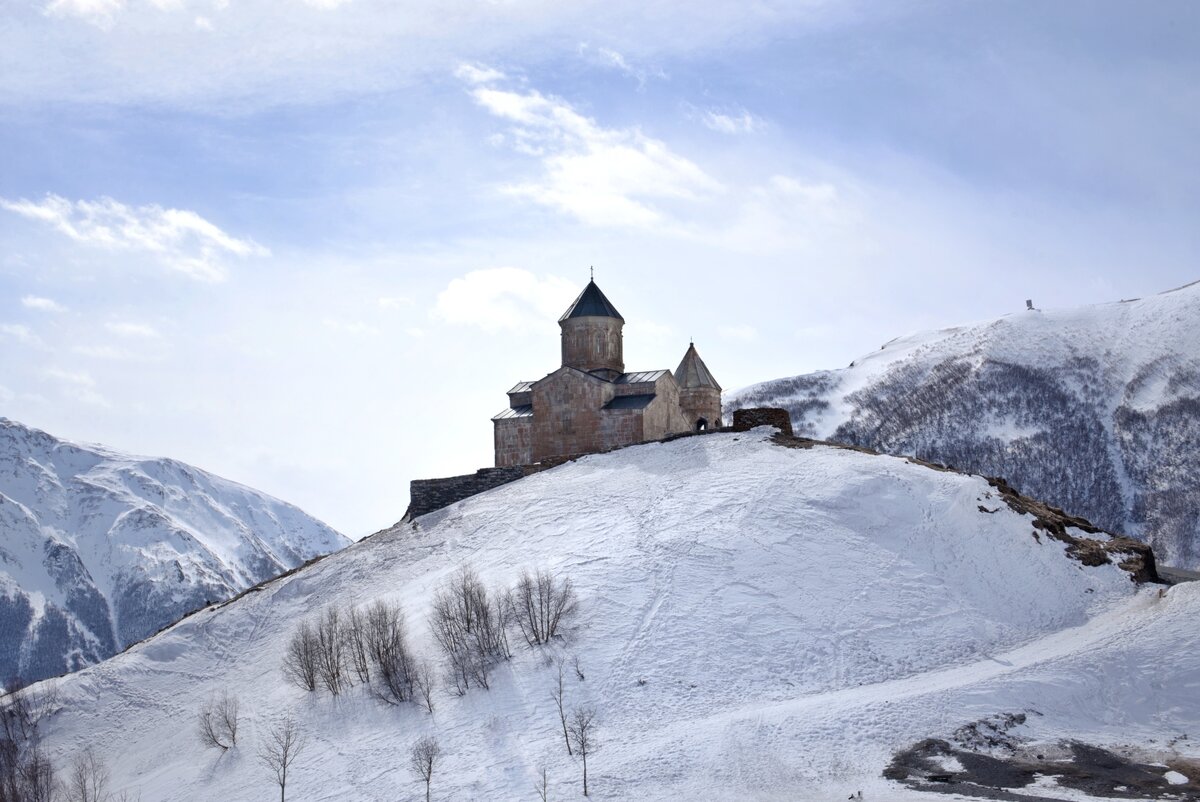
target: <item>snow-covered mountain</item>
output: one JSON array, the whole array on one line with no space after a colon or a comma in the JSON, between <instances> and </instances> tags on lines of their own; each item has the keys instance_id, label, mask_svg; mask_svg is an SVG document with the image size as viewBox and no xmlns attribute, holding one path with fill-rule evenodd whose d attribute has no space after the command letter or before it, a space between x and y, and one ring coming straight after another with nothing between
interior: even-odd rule
<instances>
[{"instance_id":1,"label":"snow-covered mountain","mask_svg":"<svg viewBox=\"0 0 1200 802\"><path fill-rule=\"evenodd\" d=\"M1151 542L1162 564L1200 569L1200 328L1200 282L1152 297L1063 311L1023 311L994 321L899 338L842 369L770 381L728 394L726 408L773 406L789 409L797 434L861 445L890 453L915 455L970 471L1004 478L1025 493L1084 516L1110 531L1121 532Z\"/></svg>"},{"instance_id":2,"label":"snow-covered mountain","mask_svg":"<svg viewBox=\"0 0 1200 802\"><path fill-rule=\"evenodd\" d=\"M291 505L173 460L130 457L99 446L71 443L0 417L0 678L36 679L78 669L107 657L212 601L219 601L312 558L344 547L349 540Z\"/></svg>"},{"instance_id":3,"label":"snow-covered mountain","mask_svg":"<svg viewBox=\"0 0 1200 802\"><path fill-rule=\"evenodd\" d=\"M1038 504L1022 502L982 479L861 451L778 440L760 428L747 433L715 433L595 455L537 474L380 533L224 605L207 608L116 657L59 681L58 711L44 725L43 752L64 767L89 744L112 775L109 787L153 800L261 800L279 792L258 756L276 722L293 716L306 743L288 773L288 799L423 799L424 786L409 767L409 748L431 734L443 749L431 782L434 800L536 800L544 767L551 800L580 796L580 764L567 755L553 690L566 663L565 707L595 706L598 723L588 769L592 797L631 800L838 800L862 789L865 800L921 799L922 771L964 781L983 762L962 757L985 749L1002 764L1000 741L1054 765L1003 777L1010 791L1034 782L1041 799L1063 793L1079 763L1112 750L1137 761L1144 784L1195 795L1200 745L1184 738L1200 720L1200 583L1169 588L1130 581L1140 556ZM381 601L402 605L410 646L424 658L437 658L429 619L434 592L462 565L472 565L492 589L514 584L523 569L547 569L573 580L580 609L554 644L532 648L513 633L512 658L494 668L488 690L435 690L433 715L413 703L385 704L360 683L339 695L301 689L285 678L282 666L292 635L332 604L347 609ZM196 731L196 712L221 693L241 701L237 742L228 752L203 747ZM1134 782L1110 766L1099 781ZM1061 537L1079 540L1074 559Z\"/></svg>"}]
</instances>

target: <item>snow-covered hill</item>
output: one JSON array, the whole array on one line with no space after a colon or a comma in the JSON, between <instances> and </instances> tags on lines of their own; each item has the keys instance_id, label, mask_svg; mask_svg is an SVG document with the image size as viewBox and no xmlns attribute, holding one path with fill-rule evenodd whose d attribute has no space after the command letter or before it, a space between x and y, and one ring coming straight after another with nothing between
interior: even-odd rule
<instances>
[{"instance_id":1,"label":"snow-covered hill","mask_svg":"<svg viewBox=\"0 0 1200 802\"><path fill-rule=\"evenodd\" d=\"M746 433L717 433L586 457L397 526L222 606L201 611L125 653L59 681L59 710L44 726L46 753L62 767L89 745L112 772L111 786L151 800L261 800L278 791L256 756L274 722L293 715L308 743L289 772L289 800L368 800L422 799L424 788L408 767L408 749L420 737L433 734L444 751L432 782L434 800L533 800L545 766L551 800L579 797L580 765L566 754L555 702L556 658L567 663L566 704L596 706L599 746L588 766L593 797L626 800L843 799L861 788L868 800L916 798L916 791L880 776L897 751L929 736L950 737L961 725L1008 712L1028 717L1007 734L1042 743L1069 737L1101 745L1139 744L1142 758L1190 771L1181 759L1200 756L1193 742L1177 738L1200 723L1199 586L1141 586L1113 562L1086 567L983 479L844 448L786 448L759 429ZM547 568L573 580L581 604L563 639L532 649L514 636L512 658L494 670L490 690L436 691L432 716L415 704L385 705L358 685L338 697L285 682L282 665L290 636L329 605L362 606L379 600L402 604L413 649L436 658L428 617L434 591L462 565L472 565L492 588L514 583L523 568ZM202 747L195 728L196 712L219 692L236 695L242 711L237 746L227 752Z\"/></svg>"},{"instance_id":2,"label":"snow-covered hill","mask_svg":"<svg viewBox=\"0 0 1200 802\"><path fill-rule=\"evenodd\" d=\"M343 548L350 541L293 506L173 460L131 457L97 446L71 443L0 417L0 678L36 679L74 670L105 658L211 601L218 601L318 555Z\"/></svg>"},{"instance_id":3,"label":"snow-covered hill","mask_svg":"<svg viewBox=\"0 0 1200 802\"><path fill-rule=\"evenodd\" d=\"M788 408L798 434L856 444L891 453L913 455L987 475L1002 476L1026 494L1049 501L1109 529L1151 542L1162 564L1200 569L1200 338L1200 282L1173 291L1142 299L1062 311L1027 311L975 325L923 333L894 340L846 368L766 382L728 394L726 408L773 406Z\"/></svg>"}]
</instances>

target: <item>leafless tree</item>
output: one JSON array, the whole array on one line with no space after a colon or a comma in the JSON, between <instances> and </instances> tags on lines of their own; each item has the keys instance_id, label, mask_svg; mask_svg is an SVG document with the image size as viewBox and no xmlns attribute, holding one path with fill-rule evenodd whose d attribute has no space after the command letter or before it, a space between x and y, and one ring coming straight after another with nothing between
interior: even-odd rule
<instances>
[{"instance_id":1,"label":"leafless tree","mask_svg":"<svg viewBox=\"0 0 1200 802\"><path fill-rule=\"evenodd\" d=\"M305 740L296 722L290 717L271 727L258 751L259 760L267 769L280 789L280 802L285 802L285 796L289 769L305 745Z\"/></svg>"},{"instance_id":2,"label":"leafless tree","mask_svg":"<svg viewBox=\"0 0 1200 802\"><path fill-rule=\"evenodd\" d=\"M463 566L435 593L431 624L434 637L447 659L450 677L458 693L463 694L474 683L486 689L488 685L488 674L495 661L509 657L506 630L511 606L502 594L492 600L477 573L468 566Z\"/></svg>"},{"instance_id":3,"label":"leafless tree","mask_svg":"<svg viewBox=\"0 0 1200 802\"><path fill-rule=\"evenodd\" d=\"M207 747L219 748L224 751L236 744L239 716L239 703L237 697L230 695L227 691L214 696L203 705L198 716L198 726L201 742Z\"/></svg>"},{"instance_id":4,"label":"leafless tree","mask_svg":"<svg viewBox=\"0 0 1200 802\"><path fill-rule=\"evenodd\" d=\"M0 802L49 802L55 790L54 766L39 747L41 723L58 707L56 685L51 680L27 687L18 677L5 682L6 693L0 697Z\"/></svg>"},{"instance_id":5,"label":"leafless tree","mask_svg":"<svg viewBox=\"0 0 1200 802\"><path fill-rule=\"evenodd\" d=\"M334 696L338 696L345 685L344 677L346 640L340 610L334 605L329 605L323 610L316 627L317 649L317 658L316 662L317 674L325 688Z\"/></svg>"},{"instance_id":6,"label":"leafless tree","mask_svg":"<svg viewBox=\"0 0 1200 802\"><path fill-rule=\"evenodd\" d=\"M29 687L19 678L12 678L6 684L6 691L0 698L0 738L7 738L17 743L37 741L39 734L39 725L54 711L58 703L57 686L53 680L48 680Z\"/></svg>"},{"instance_id":7,"label":"leafless tree","mask_svg":"<svg viewBox=\"0 0 1200 802\"><path fill-rule=\"evenodd\" d=\"M425 736L415 742L410 751L410 767L426 785L426 802L430 802L431 790L431 782L436 763L441 755L441 747L433 736Z\"/></svg>"},{"instance_id":8,"label":"leafless tree","mask_svg":"<svg viewBox=\"0 0 1200 802\"><path fill-rule=\"evenodd\" d=\"M420 660L415 663L414 678L414 688L418 698L427 711L432 714L434 710L433 697L437 682L433 667L425 660Z\"/></svg>"},{"instance_id":9,"label":"leafless tree","mask_svg":"<svg viewBox=\"0 0 1200 802\"><path fill-rule=\"evenodd\" d=\"M574 746L576 754L581 758L583 771L583 796L588 796L587 760L589 755L597 751L598 747L594 734L595 724L595 709L590 707L577 707L573 709L568 728L570 739Z\"/></svg>"},{"instance_id":10,"label":"leafless tree","mask_svg":"<svg viewBox=\"0 0 1200 802\"><path fill-rule=\"evenodd\" d=\"M539 570L532 576L527 570L523 573L511 596L515 623L530 646L546 643L555 635L560 624L576 610L576 596L570 579L565 577L560 580L548 571Z\"/></svg>"},{"instance_id":11,"label":"leafless tree","mask_svg":"<svg viewBox=\"0 0 1200 802\"><path fill-rule=\"evenodd\" d=\"M360 683L369 684L370 680L370 660L367 647L367 624L365 615L358 608L352 607L347 612L344 632L346 639L346 649L350 663Z\"/></svg>"},{"instance_id":12,"label":"leafless tree","mask_svg":"<svg viewBox=\"0 0 1200 802\"><path fill-rule=\"evenodd\" d=\"M305 621L300 623L289 642L283 666L286 677L303 689L311 692L316 690L318 678L317 666L318 658L318 642L316 632L309 622Z\"/></svg>"},{"instance_id":13,"label":"leafless tree","mask_svg":"<svg viewBox=\"0 0 1200 802\"><path fill-rule=\"evenodd\" d=\"M377 694L386 700L396 703L407 701L414 697L415 665L408 648L402 608L379 600L369 607L365 616L365 652L374 668L378 686Z\"/></svg>"},{"instance_id":14,"label":"leafless tree","mask_svg":"<svg viewBox=\"0 0 1200 802\"><path fill-rule=\"evenodd\" d=\"M564 673L564 662L561 657L557 662L557 679L556 684L552 691L552 697L556 703L559 715L567 750L569 755L573 755L570 736L568 732L567 719L565 708Z\"/></svg>"},{"instance_id":15,"label":"leafless tree","mask_svg":"<svg viewBox=\"0 0 1200 802\"><path fill-rule=\"evenodd\" d=\"M84 751L75 756L66 782L65 797L68 802L108 802L108 795L106 789L110 776L107 768L99 758L91 747L87 747Z\"/></svg>"},{"instance_id":16,"label":"leafless tree","mask_svg":"<svg viewBox=\"0 0 1200 802\"><path fill-rule=\"evenodd\" d=\"M535 785L535 791L537 792L541 802L548 802L548 779L546 766L543 763L540 768L540 782Z\"/></svg>"}]
</instances>

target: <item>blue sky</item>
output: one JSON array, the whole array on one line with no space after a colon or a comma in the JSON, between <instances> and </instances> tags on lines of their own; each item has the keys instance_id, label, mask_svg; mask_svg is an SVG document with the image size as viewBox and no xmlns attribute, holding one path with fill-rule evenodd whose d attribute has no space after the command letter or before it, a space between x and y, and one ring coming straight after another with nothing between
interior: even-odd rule
<instances>
[{"instance_id":1,"label":"blue sky","mask_svg":"<svg viewBox=\"0 0 1200 802\"><path fill-rule=\"evenodd\" d=\"M357 537L401 517L408 479L468 471L490 462L492 416L515 380L538 378L558 364L556 318L596 266L598 281L626 318L629 368L675 367L691 336L725 388L845 363L899 334L1013 313L1030 297L1046 308L1110 301L1164 290L1200 278L1200 5L1103 2L399 3L358 0L13 0L0 13L0 414L68 437L182 459L283 497Z\"/></svg>"}]
</instances>

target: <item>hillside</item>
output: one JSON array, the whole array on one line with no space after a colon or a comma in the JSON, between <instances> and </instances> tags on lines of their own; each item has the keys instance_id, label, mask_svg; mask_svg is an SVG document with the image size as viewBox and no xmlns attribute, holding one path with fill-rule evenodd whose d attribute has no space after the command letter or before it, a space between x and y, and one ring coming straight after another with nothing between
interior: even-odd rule
<instances>
[{"instance_id":1,"label":"hillside","mask_svg":"<svg viewBox=\"0 0 1200 802\"><path fill-rule=\"evenodd\" d=\"M102 447L71 443L0 417L0 663L0 683L17 675L28 680L59 674L104 659L209 602L223 600L252 585L349 543L344 537L291 505L173 460L130 457Z\"/></svg>"},{"instance_id":2,"label":"hillside","mask_svg":"<svg viewBox=\"0 0 1200 802\"><path fill-rule=\"evenodd\" d=\"M1162 564L1200 569L1200 380L1200 283L1150 297L1071 310L1025 311L988 322L898 338L842 369L770 381L728 394L726 408L773 406L788 408L798 434L864 446L889 453L913 455L985 475L1002 476L1021 491L1088 518L1106 529L1149 541Z\"/></svg>"},{"instance_id":3,"label":"hillside","mask_svg":"<svg viewBox=\"0 0 1200 802\"><path fill-rule=\"evenodd\" d=\"M1004 736L1050 745L1068 737L1104 746L1150 745L1140 758L1182 767L1200 751L1177 736L1194 730L1200 708L1200 637L1193 623L1200 610L1198 587L1140 585L1113 562L1089 567L1066 555L1064 545L1013 508L985 480L845 448L785 448L761 428L744 434L719 433L585 457L390 529L228 603L200 611L143 644L59 682L59 710L44 726L46 753L62 766L89 744L112 772L111 786L151 800L260 800L277 791L256 756L273 722L294 715L308 742L289 775L288 799L418 800L425 790L408 768L408 747L422 735L435 734L445 753L433 780L434 800L532 799L544 765L552 800L578 797L580 766L566 754L552 692L559 657L567 665L566 704L597 707L599 748L588 763L593 797L603 799L842 799L862 788L866 799L918 799L918 791L880 776L898 751L929 736L950 738L963 724L1009 712L1028 717ZM511 658L494 669L489 690L435 691L432 716L414 704L384 705L358 684L337 698L285 682L281 664L292 633L328 605L361 606L379 600L401 604L414 651L436 657L428 618L435 589L467 563L492 587L512 584L523 568L548 568L574 581L581 608L555 645L533 648L513 636ZM204 750L195 731L196 711L221 691L240 698L242 722L235 748Z\"/></svg>"}]
</instances>

